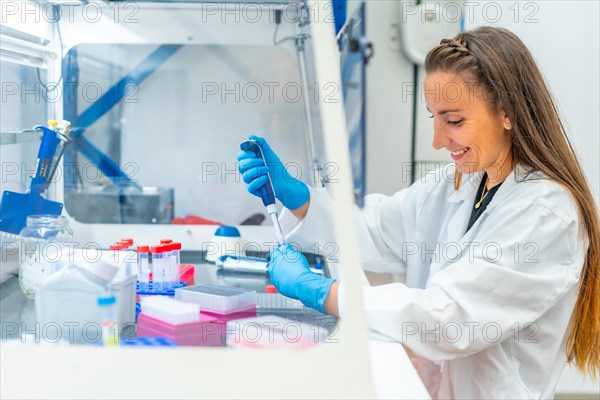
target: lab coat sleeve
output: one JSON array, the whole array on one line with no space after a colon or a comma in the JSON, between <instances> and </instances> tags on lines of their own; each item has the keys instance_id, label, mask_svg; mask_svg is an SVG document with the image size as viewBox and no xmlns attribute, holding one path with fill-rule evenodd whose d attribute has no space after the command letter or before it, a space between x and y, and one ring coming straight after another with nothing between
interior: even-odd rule
<instances>
[{"instance_id":1,"label":"lab coat sleeve","mask_svg":"<svg viewBox=\"0 0 600 400\"><path fill-rule=\"evenodd\" d=\"M402 247L389 245L407 242L417 242L416 238L410 236L416 229L419 206L439 181L439 177L431 176L422 181L391 196L373 194L365 196L365 204L363 208L355 207L354 216L360 245L359 251L362 269L380 273L387 272L406 272L406 261L402 254ZM310 188L310 203L306 217L300 223L289 210L283 209L280 219L283 232L287 234L286 240L302 251L314 252L326 256L335 256L338 249L335 237L333 210L334 204L326 189L316 189Z\"/></svg>"},{"instance_id":2,"label":"lab coat sleeve","mask_svg":"<svg viewBox=\"0 0 600 400\"><path fill-rule=\"evenodd\" d=\"M334 218L331 211L334 205L326 189L324 188L316 189L309 187L310 197L310 202L307 213L304 219L300 222L286 207L282 210L279 221L287 242L293 244L298 251L312 252L323 255L327 254L325 247L330 243L335 243Z\"/></svg>"},{"instance_id":3,"label":"lab coat sleeve","mask_svg":"<svg viewBox=\"0 0 600 400\"><path fill-rule=\"evenodd\" d=\"M567 220L540 204L506 210L485 221L487 229L482 229L472 245L456 261L432 276L425 289L409 288L400 283L374 287L364 286L365 307L370 328L402 342L417 356L432 360L445 360L467 356L503 341L528 324L533 324L577 285L584 255L577 217ZM538 327L540 333L557 327Z\"/></svg>"}]
</instances>

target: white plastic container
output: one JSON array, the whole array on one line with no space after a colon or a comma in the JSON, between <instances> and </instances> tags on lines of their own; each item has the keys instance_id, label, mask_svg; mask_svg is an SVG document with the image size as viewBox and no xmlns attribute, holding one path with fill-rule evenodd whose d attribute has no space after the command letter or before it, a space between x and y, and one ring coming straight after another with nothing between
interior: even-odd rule
<instances>
[{"instance_id":1,"label":"white plastic container","mask_svg":"<svg viewBox=\"0 0 600 400\"><path fill-rule=\"evenodd\" d=\"M108 291L110 281L117 272L119 267L100 261L91 265L71 264L61 269L45 280L41 287L36 292L36 312L38 321L40 325L40 341L67 341L73 343L95 343L101 339L100 317L97 302L98 296Z\"/></svg>"},{"instance_id":2,"label":"white plastic container","mask_svg":"<svg viewBox=\"0 0 600 400\"><path fill-rule=\"evenodd\" d=\"M109 250L102 250L99 255L95 256L93 254L85 258L81 250L75 249L74 253L71 257L79 262L83 262L87 259L94 263L101 261L117 266L117 272L110 281L109 288L116 297L118 318L116 319L122 332L126 328L135 326L136 284L138 275L137 260L137 252L132 250L124 250L117 253Z\"/></svg>"},{"instance_id":3,"label":"white plastic container","mask_svg":"<svg viewBox=\"0 0 600 400\"><path fill-rule=\"evenodd\" d=\"M61 338L66 341L78 343L90 343L99 333L100 316L98 314L97 300L98 296L110 290L116 298L117 323L121 332L128 327L133 327L135 323L135 309L137 270L135 252L129 257L121 257L119 261L115 262L112 252L103 250L100 254L84 256L81 251L76 249L73 253L65 254L62 260L55 265L56 271L46 279L40 289L40 294L36 294L36 310L41 336L49 336L56 331L57 325L61 330ZM79 329L70 328L69 324ZM87 332L82 331L87 328Z\"/></svg>"},{"instance_id":4,"label":"white plastic container","mask_svg":"<svg viewBox=\"0 0 600 400\"><path fill-rule=\"evenodd\" d=\"M193 286L180 288L175 290L175 299L185 302L195 303L200 305L200 310L202 311L220 314L229 314L249 310L256 307L256 291L247 289L207 284L201 284Z\"/></svg>"}]
</instances>

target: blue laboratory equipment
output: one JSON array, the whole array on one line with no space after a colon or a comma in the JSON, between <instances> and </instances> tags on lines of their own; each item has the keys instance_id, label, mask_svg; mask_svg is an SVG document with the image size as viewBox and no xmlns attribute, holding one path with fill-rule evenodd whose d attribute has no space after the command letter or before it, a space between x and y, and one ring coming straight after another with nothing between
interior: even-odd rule
<instances>
[{"instance_id":1,"label":"blue laboratory equipment","mask_svg":"<svg viewBox=\"0 0 600 400\"><path fill-rule=\"evenodd\" d=\"M60 215L63 207L62 203L45 199L41 196L46 190L56 170L57 165L66 145L71 142L68 132L68 122L64 121L59 125L57 121L49 120L50 127L36 126L34 130L41 130L43 134L39 150L35 175L31 181L29 191L25 194L8 191L3 192L0 204L0 230L11 233L18 234L26 224L27 216L37 214Z\"/></svg>"},{"instance_id":2,"label":"blue laboratory equipment","mask_svg":"<svg viewBox=\"0 0 600 400\"><path fill-rule=\"evenodd\" d=\"M263 203L267 210L267 212L273 223L275 230L276 239L279 245L283 245L286 244L282 230L278 220L278 215L275 203L275 196L274 191L269 173L267 173L267 180L263 187L258 190ZM255 140L248 140L240 143L240 150L246 151L254 153L258 158L262 158L265 166L267 166L262 150Z\"/></svg>"},{"instance_id":3,"label":"blue laboratory equipment","mask_svg":"<svg viewBox=\"0 0 600 400\"><path fill-rule=\"evenodd\" d=\"M180 288L186 286L186 282L155 282L151 281L147 283L137 282L136 287L136 295L149 295L170 296L174 296L175 289Z\"/></svg>"}]
</instances>

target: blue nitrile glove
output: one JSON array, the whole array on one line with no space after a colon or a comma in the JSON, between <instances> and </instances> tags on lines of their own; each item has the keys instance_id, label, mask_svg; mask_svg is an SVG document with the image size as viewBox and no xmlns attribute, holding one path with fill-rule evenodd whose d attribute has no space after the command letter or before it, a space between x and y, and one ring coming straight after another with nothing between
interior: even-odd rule
<instances>
[{"instance_id":1,"label":"blue nitrile glove","mask_svg":"<svg viewBox=\"0 0 600 400\"><path fill-rule=\"evenodd\" d=\"M299 300L305 305L324 313L324 303L330 290L331 285L335 280L321 276L310 271L308 262L302 253L295 250L288 244L274 248L271 252L268 268L271 280L280 293L288 297Z\"/></svg>"},{"instance_id":2,"label":"blue nitrile glove","mask_svg":"<svg viewBox=\"0 0 600 400\"><path fill-rule=\"evenodd\" d=\"M269 171L276 198L280 200L283 205L290 210L294 210L299 208L308 202L310 196L308 188L306 184L291 176L287 171L284 165L268 144L264 138L251 135L249 140L255 140L261 148L267 164L265 167L263 160L256 157L253 153L245 151L238 152L237 157L239 163L238 167L249 192L254 195L260 197L258 190L266 183L267 177Z\"/></svg>"}]
</instances>

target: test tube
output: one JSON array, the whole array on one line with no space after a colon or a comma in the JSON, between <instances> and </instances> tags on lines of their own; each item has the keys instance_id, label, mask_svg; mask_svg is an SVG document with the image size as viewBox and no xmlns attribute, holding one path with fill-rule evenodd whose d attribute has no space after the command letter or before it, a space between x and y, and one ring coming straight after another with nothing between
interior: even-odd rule
<instances>
[{"instance_id":1,"label":"test tube","mask_svg":"<svg viewBox=\"0 0 600 400\"><path fill-rule=\"evenodd\" d=\"M166 256L167 261L165 261L165 282L169 282L173 279L171 279L172 273L171 262L172 264L171 250L169 249L170 250L165 250L165 253L169 255ZM172 239L166 238L160 240L160 244L163 245L169 245L172 243ZM164 254L162 258L165 258Z\"/></svg>"},{"instance_id":2,"label":"test tube","mask_svg":"<svg viewBox=\"0 0 600 400\"><path fill-rule=\"evenodd\" d=\"M122 257L122 253L121 252L124 248L122 243L118 242L111 245L110 245L109 249L114 252L113 253L113 261L116 263L120 262Z\"/></svg>"},{"instance_id":3,"label":"test tube","mask_svg":"<svg viewBox=\"0 0 600 400\"><path fill-rule=\"evenodd\" d=\"M117 241L119 242L115 242L121 247L120 249L118 261L120 263L128 261L132 262L132 258L128 257L130 248L129 243L125 241Z\"/></svg>"},{"instance_id":4,"label":"test tube","mask_svg":"<svg viewBox=\"0 0 600 400\"><path fill-rule=\"evenodd\" d=\"M174 268L173 278L173 282L179 283L181 279L180 251L182 247L181 243L177 242L173 242L171 245L172 253L172 257Z\"/></svg>"},{"instance_id":5,"label":"test tube","mask_svg":"<svg viewBox=\"0 0 600 400\"><path fill-rule=\"evenodd\" d=\"M162 254L164 269L164 282L171 282L174 271L171 244L161 244L160 246L163 250Z\"/></svg>"},{"instance_id":6,"label":"test tube","mask_svg":"<svg viewBox=\"0 0 600 400\"><path fill-rule=\"evenodd\" d=\"M151 246L152 259L153 279L154 284L158 286L162 286L163 281L164 277L164 266L162 256L162 250L163 250L161 246Z\"/></svg>"},{"instance_id":7,"label":"test tube","mask_svg":"<svg viewBox=\"0 0 600 400\"><path fill-rule=\"evenodd\" d=\"M127 245L126 249L127 248L132 248L132 250L134 246L134 242L133 238L123 238L119 241Z\"/></svg>"},{"instance_id":8,"label":"test tube","mask_svg":"<svg viewBox=\"0 0 600 400\"><path fill-rule=\"evenodd\" d=\"M149 245L137 245L138 263L138 281L142 283L149 283L149 254L148 256L149 249Z\"/></svg>"}]
</instances>

